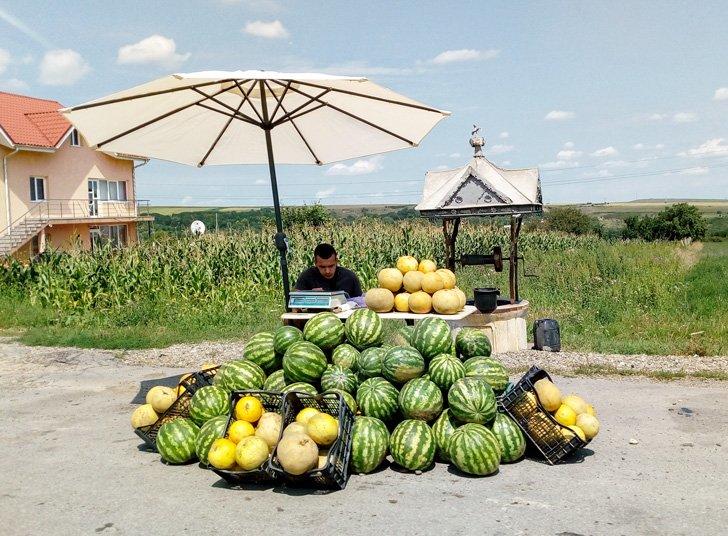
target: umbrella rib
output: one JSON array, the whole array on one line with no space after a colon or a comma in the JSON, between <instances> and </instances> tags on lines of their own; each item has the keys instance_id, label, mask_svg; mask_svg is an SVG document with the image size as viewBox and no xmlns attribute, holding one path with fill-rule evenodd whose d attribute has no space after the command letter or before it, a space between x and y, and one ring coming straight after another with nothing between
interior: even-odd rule
<instances>
[{"instance_id":1,"label":"umbrella rib","mask_svg":"<svg viewBox=\"0 0 728 536\"><path fill-rule=\"evenodd\" d=\"M269 122L273 123L276 115L287 92L291 85L292 81L289 80L285 86L285 87L280 99L277 104L269 118Z\"/></svg>"},{"instance_id":2,"label":"umbrella rib","mask_svg":"<svg viewBox=\"0 0 728 536\"><path fill-rule=\"evenodd\" d=\"M307 97L311 98L332 109L361 122L369 126L407 143L414 147L416 143L402 136L369 121L352 113L342 109L332 104L307 94L298 89L291 87L291 91L297 92Z\"/></svg>"},{"instance_id":3,"label":"umbrella rib","mask_svg":"<svg viewBox=\"0 0 728 536\"><path fill-rule=\"evenodd\" d=\"M245 99L242 99L237 107L236 114L231 114L228 120L224 126L219 133L215 140L206 153L202 160L198 163L198 167L202 167L209 156L215 148L222 137L227 130L229 126L236 117L238 112L245 102Z\"/></svg>"},{"instance_id":4,"label":"umbrella rib","mask_svg":"<svg viewBox=\"0 0 728 536\"><path fill-rule=\"evenodd\" d=\"M102 146L143 128L177 113L184 110L199 104L208 99L226 91L228 89L223 89L214 94L206 97L198 101L193 102L177 108L147 121L130 129L96 144L97 149L102 147Z\"/></svg>"},{"instance_id":5,"label":"umbrella rib","mask_svg":"<svg viewBox=\"0 0 728 536\"><path fill-rule=\"evenodd\" d=\"M260 122L261 129L265 123L264 119L255 107L249 97L256 85L255 81L252 82L250 90L246 93L239 83L236 80L236 84L241 93L243 97L243 102L247 101L250 106L258 117Z\"/></svg>"},{"instance_id":6,"label":"umbrella rib","mask_svg":"<svg viewBox=\"0 0 728 536\"><path fill-rule=\"evenodd\" d=\"M237 114L229 112L224 111L202 103L197 103L196 106L204 108L208 110L225 116L234 118L246 123L259 127L262 127L259 123L252 119L248 118L242 114Z\"/></svg>"},{"instance_id":7,"label":"umbrella rib","mask_svg":"<svg viewBox=\"0 0 728 536\"><path fill-rule=\"evenodd\" d=\"M291 121L326 106L326 103L321 103L307 110L306 110L295 115L291 112L272 125L273 128L287 121Z\"/></svg>"},{"instance_id":8,"label":"umbrella rib","mask_svg":"<svg viewBox=\"0 0 728 536\"><path fill-rule=\"evenodd\" d=\"M341 93L364 98L412 108L443 114L441 110L418 104L408 103L385 98L360 93L348 90L330 87L327 87L331 91ZM317 84L295 80L298 84L321 89L327 88L326 87Z\"/></svg>"},{"instance_id":9,"label":"umbrella rib","mask_svg":"<svg viewBox=\"0 0 728 536\"><path fill-rule=\"evenodd\" d=\"M308 101L292 110L291 112L287 112L283 117L276 121L272 124L272 128L279 125L288 120L295 114L307 106L314 102L322 102L315 100L321 98L329 92L328 88L315 97L309 97ZM321 107L321 106L314 108L308 111L312 111ZM277 81L272 81L277 83ZM307 96L307 94L303 94Z\"/></svg>"},{"instance_id":10,"label":"umbrella rib","mask_svg":"<svg viewBox=\"0 0 728 536\"><path fill-rule=\"evenodd\" d=\"M296 131L303 142L314 159L317 165L321 165L321 162L300 130L292 119L290 121ZM271 93L278 104L285 114L288 115L288 113L282 103L283 101L283 94L279 100L278 98L269 86L267 81L263 81L265 85Z\"/></svg>"},{"instance_id":11,"label":"umbrella rib","mask_svg":"<svg viewBox=\"0 0 728 536\"><path fill-rule=\"evenodd\" d=\"M221 101L214 98L211 98L212 101L235 113L237 115L242 119L244 118L253 124L260 126L255 120L255 119L244 114L240 112L234 108ZM194 90L198 93L206 96L207 94L194 88ZM245 100L245 95L243 95L243 103ZM237 81L234 81L237 86L239 87ZM211 107L207 109L215 110ZM245 93L244 92L241 88L241 92Z\"/></svg>"}]
</instances>

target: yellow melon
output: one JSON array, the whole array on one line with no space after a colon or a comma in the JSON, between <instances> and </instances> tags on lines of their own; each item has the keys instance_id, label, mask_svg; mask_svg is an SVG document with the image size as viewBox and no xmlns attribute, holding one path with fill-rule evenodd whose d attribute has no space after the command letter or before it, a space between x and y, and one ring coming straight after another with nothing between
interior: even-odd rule
<instances>
[{"instance_id":1,"label":"yellow melon","mask_svg":"<svg viewBox=\"0 0 728 536\"><path fill-rule=\"evenodd\" d=\"M465 294L460 288L456 287L452 290L457 294L460 301L460 309L462 309L466 306L467 298Z\"/></svg>"},{"instance_id":2,"label":"yellow melon","mask_svg":"<svg viewBox=\"0 0 728 536\"><path fill-rule=\"evenodd\" d=\"M559 390L551 381L546 378L543 378L534 384L534 388L541 404L547 411L552 412L558 410L561 405L561 394Z\"/></svg>"},{"instance_id":3,"label":"yellow melon","mask_svg":"<svg viewBox=\"0 0 728 536\"><path fill-rule=\"evenodd\" d=\"M306 425L311 418L321 412L319 410L313 407L307 407L299 411L295 419L296 422Z\"/></svg>"},{"instance_id":4,"label":"yellow melon","mask_svg":"<svg viewBox=\"0 0 728 536\"><path fill-rule=\"evenodd\" d=\"M283 431L283 436L291 433L306 433L306 427L305 423L295 421L289 424Z\"/></svg>"},{"instance_id":5,"label":"yellow melon","mask_svg":"<svg viewBox=\"0 0 728 536\"><path fill-rule=\"evenodd\" d=\"M423 272L416 271L410 271L405 274L403 278L403 284L404 288L407 292L412 293L422 290L422 280L424 276Z\"/></svg>"},{"instance_id":6,"label":"yellow melon","mask_svg":"<svg viewBox=\"0 0 728 536\"><path fill-rule=\"evenodd\" d=\"M230 469L236 464L236 444L228 438L218 438L213 442L208 454L208 462L214 467L223 470Z\"/></svg>"},{"instance_id":7,"label":"yellow melon","mask_svg":"<svg viewBox=\"0 0 728 536\"><path fill-rule=\"evenodd\" d=\"M456 277L454 273L448 269L444 268L440 268L435 272L440 275L443 280L445 290L446 289L451 289L455 288L456 284Z\"/></svg>"},{"instance_id":8,"label":"yellow melon","mask_svg":"<svg viewBox=\"0 0 728 536\"><path fill-rule=\"evenodd\" d=\"M242 470L252 470L257 468L269 458L269 449L267 443L261 438L254 436L244 437L237 445L235 452L235 460Z\"/></svg>"},{"instance_id":9,"label":"yellow melon","mask_svg":"<svg viewBox=\"0 0 728 536\"><path fill-rule=\"evenodd\" d=\"M238 400L234 408L235 418L239 420L246 421L250 423L256 423L260 418L264 411L262 403L257 397L251 396L245 396Z\"/></svg>"},{"instance_id":10,"label":"yellow melon","mask_svg":"<svg viewBox=\"0 0 728 536\"><path fill-rule=\"evenodd\" d=\"M397 312L408 312L409 308L408 301L411 293L406 292L402 292L394 296L394 306Z\"/></svg>"},{"instance_id":11,"label":"yellow melon","mask_svg":"<svg viewBox=\"0 0 728 536\"><path fill-rule=\"evenodd\" d=\"M410 256L403 256L398 258L396 265L397 269L403 274L405 274L409 272L418 270L419 263L414 257Z\"/></svg>"},{"instance_id":12,"label":"yellow melon","mask_svg":"<svg viewBox=\"0 0 728 536\"><path fill-rule=\"evenodd\" d=\"M394 295L389 289L383 288L374 288L367 291L365 295L365 303L368 308L376 312L382 312L382 313L391 311L394 306Z\"/></svg>"},{"instance_id":13,"label":"yellow melon","mask_svg":"<svg viewBox=\"0 0 728 536\"><path fill-rule=\"evenodd\" d=\"M243 420L236 420L229 426L227 437L232 441L237 444L243 439L247 437L251 436L255 434L255 429L251 423L247 421Z\"/></svg>"},{"instance_id":14,"label":"yellow melon","mask_svg":"<svg viewBox=\"0 0 728 536\"><path fill-rule=\"evenodd\" d=\"M599 422L597 418L587 413L584 413L577 416L576 421L576 426L583 430L584 434L587 439L591 439L597 435L599 431Z\"/></svg>"},{"instance_id":15,"label":"yellow melon","mask_svg":"<svg viewBox=\"0 0 728 536\"><path fill-rule=\"evenodd\" d=\"M572 408L577 415L588 412L588 405L582 398L574 394L570 394L562 398L562 403Z\"/></svg>"},{"instance_id":16,"label":"yellow melon","mask_svg":"<svg viewBox=\"0 0 728 536\"><path fill-rule=\"evenodd\" d=\"M454 291L442 289L442 290L436 291L432 297L432 306L437 313L444 314L456 314L461 308L459 296Z\"/></svg>"},{"instance_id":17,"label":"yellow melon","mask_svg":"<svg viewBox=\"0 0 728 536\"><path fill-rule=\"evenodd\" d=\"M411 294L408 301L410 311L420 314L425 314L431 312L432 308L432 299L430 295L423 291L419 291Z\"/></svg>"},{"instance_id":18,"label":"yellow melon","mask_svg":"<svg viewBox=\"0 0 728 536\"><path fill-rule=\"evenodd\" d=\"M586 411L588 414L593 416L596 417L597 415L595 408L591 404L587 404L587 411Z\"/></svg>"},{"instance_id":19,"label":"yellow melon","mask_svg":"<svg viewBox=\"0 0 728 536\"><path fill-rule=\"evenodd\" d=\"M562 404L557 410L554 415L555 420L561 424L565 426L571 426L576 424L577 415L572 408L564 404Z\"/></svg>"},{"instance_id":20,"label":"yellow melon","mask_svg":"<svg viewBox=\"0 0 728 536\"><path fill-rule=\"evenodd\" d=\"M268 444L269 448L273 448L277 444L282 426L282 418L280 414L272 412L266 412L261 417L259 421L255 432L255 436L260 437Z\"/></svg>"},{"instance_id":21,"label":"yellow melon","mask_svg":"<svg viewBox=\"0 0 728 536\"><path fill-rule=\"evenodd\" d=\"M156 413L164 413L172 404L176 400L177 394L177 390L164 386L155 386L149 390L146 396L146 403L151 404Z\"/></svg>"},{"instance_id":22,"label":"yellow melon","mask_svg":"<svg viewBox=\"0 0 728 536\"><path fill-rule=\"evenodd\" d=\"M338 420L331 415L326 413L319 413L310 418L306 426L307 435L313 439L319 446L328 447L335 441L338 436L339 426Z\"/></svg>"},{"instance_id":23,"label":"yellow melon","mask_svg":"<svg viewBox=\"0 0 728 536\"><path fill-rule=\"evenodd\" d=\"M439 290L444 289L444 283L442 278L438 273L432 272L424 275L422 279L422 290L432 295Z\"/></svg>"},{"instance_id":24,"label":"yellow melon","mask_svg":"<svg viewBox=\"0 0 728 536\"><path fill-rule=\"evenodd\" d=\"M378 274L378 282L380 287L387 289L393 292L397 292L401 289L403 280L403 274L397 268L384 268Z\"/></svg>"},{"instance_id":25,"label":"yellow melon","mask_svg":"<svg viewBox=\"0 0 728 536\"><path fill-rule=\"evenodd\" d=\"M139 428L152 425L158 420L159 416L154 410L151 404L145 404L136 408L132 414L131 419L131 424L133 428Z\"/></svg>"},{"instance_id":26,"label":"yellow melon","mask_svg":"<svg viewBox=\"0 0 728 536\"><path fill-rule=\"evenodd\" d=\"M437 268L434 261L427 259L423 259L425 260L421 260L418 266L418 271L425 273L435 272Z\"/></svg>"},{"instance_id":27,"label":"yellow melon","mask_svg":"<svg viewBox=\"0 0 728 536\"><path fill-rule=\"evenodd\" d=\"M318 466L319 452L316 442L311 438L304 434L291 433L284 436L278 445L276 450L278 461L285 472L294 475L300 475Z\"/></svg>"}]
</instances>

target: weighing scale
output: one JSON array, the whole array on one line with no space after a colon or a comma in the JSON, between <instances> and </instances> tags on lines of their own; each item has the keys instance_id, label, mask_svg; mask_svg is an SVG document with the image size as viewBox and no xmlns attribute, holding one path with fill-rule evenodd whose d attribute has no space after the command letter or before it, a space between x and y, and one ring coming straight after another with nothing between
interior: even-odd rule
<instances>
[{"instance_id":1,"label":"weighing scale","mask_svg":"<svg viewBox=\"0 0 728 536\"><path fill-rule=\"evenodd\" d=\"M347 297L345 291L291 291L288 306L291 309L309 309L334 310L347 302Z\"/></svg>"}]
</instances>

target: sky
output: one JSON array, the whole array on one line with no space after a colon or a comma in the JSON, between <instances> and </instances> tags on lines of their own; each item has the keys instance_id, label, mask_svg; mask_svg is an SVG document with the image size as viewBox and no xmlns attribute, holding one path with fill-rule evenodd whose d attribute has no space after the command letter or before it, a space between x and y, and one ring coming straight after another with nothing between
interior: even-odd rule
<instances>
[{"instance_id":1,"label":"sky","mask_svg":"<svg viewBox=\"0 0 728 536\"><path fill-rule=\"evenodd\" d=\"M728 13L724 1L529 2L515 5L505 2L448 2L221 0L193 1L0 1L0 90L53 99L68 107L176 72L253 69L359 75L431 106L453 112L437 125L417 148L322 166L277 166L283 204L406 204L419 202L426 171L464 166L473 154L468 142L473 123L479 125L486 138L485 154L491 161L505 168L539 167L545 203L625 201L647 198L728 198ZM270 205L268 166L219 166L200 168L154 161L137 170L137 197L158 205Z\"/></svg>"}]
</instances>

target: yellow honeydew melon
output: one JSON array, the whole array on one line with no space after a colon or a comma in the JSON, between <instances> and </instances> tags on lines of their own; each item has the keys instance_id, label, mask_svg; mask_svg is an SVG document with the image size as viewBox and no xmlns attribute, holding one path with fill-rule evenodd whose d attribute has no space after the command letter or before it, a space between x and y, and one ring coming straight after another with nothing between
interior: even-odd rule
<instances>
[{"instance_id":1,"label":"yellow honeydew melon","mask_svg":"<svg viewBox=\"0 0 728 536\"><path fill-rule=\"evenodd\" d=\"M425 273L435 272L437 269L436 265L434 261L427 259L423 259L425 260L421 260L418 266L418 271Z\"/></svg>"},{"instance_id":2,"label":"yellow honeydew melon","mask_svg":"<svg viewBox=\"0 0 728 536\"><path fill-rule=\"evenodd\" d=\"M306 433L306 427L305 423L299 422L290 423L284 430L283 433L284 436L291 433Z\"/></svg>"},{"instance_id":3,"label":"yellow honeydew melon","mask_svg":"<svg viewBox=\"0 0 728 536\"><path fill-rule=\"evenodd\" d=\"M587 439L591 439L597 435L599 431L599 422L597 418L587 413L584 413L577 416L576 421L576 426L583 430L584 434Z\"/></svg>"},{"instance_id":4,"label":"yellow honeydew melon","mask_svg":"<svg viewBox=\"0 0 728 536\"><path fill-rule=\"evenodd\" d=\"M151 404L154 410L158 413L164 413L172 404L176 400L177 394L177 390L164 386L155 386L149 390L146 396L146 403Z\"/></svg>"},{"instance_id":5,"label":"yellow honeydew melon","mask_svg":"<svg viewBox=\"0 0 728 536\"><path fill-rule=\"evenodd\" d=\"M319 446L328 447L335 441L338 436L339 426L338 420L331 415L326 413L320 413L311 417L306 426L307 435L313 439Z\"/></svg>"},{"instance_id":6,"label":"yellow honeydew melon","mask_svg":"<svg viewBox=\"0 0 728 536\"><path fill-rule=\"evenodd\" d=\"M418 271L418 261L414 257L410 256L402 256L398 258L396 263L396 267L402 274L406 274L407 272L414 271Z\"/></svg>"},{"instance_id":7,"label":"yellow honeydew melon","mask_svg":"<svg viewBox=\"0 0 728 536\"><path fill-rule=\"evenodd\" d=\"M132 414L131 419L131 424L133 428L139 428L152 425L158 420L159 416L153 408L151 404L145 404L136 408Z\"/></svg>"},{"instance_id":8,"label":"yellow honeydew melon","mask_svg":"<svg viewBox=\"0 0 728 536\"><path fill-rule=\"evenodd\" d=\"M409 302L410 293L406 292L401 292L395 296L394 306L397 312L409 312L409 307L408 300Z\"/></svg>"},{"instance_id":9,"label":"yellow honeydew melon","mask_svg":"<svg viewBox=\"0 0 728 536\"><path fill-rule=\"evenodd\" d=\"M374 288L367 291L365 295L365 303L369 309L382 313L391 311L394 306L394 295L389 289L383 288Z\"/></svg>"},{"instance_id":10,"label":"yellow honeydew melon","mask_svg":"<svg viewBox=\"0 0 728 536\"><path fill-rule=\"evenodd\" d=\"M320 412L319 410L313 407L307 407L300 410L296 417L295 421L304 425L306 425L312 417Z\"/></svg>"},{"instance_id":11,"label":"yellow honeydew melon","mask_svg":"<svg viewBox=\"0 0 728 536\"><path fill-rule=\"evenodd\" d=\"M582 441L586 441L586 437L584 432L580 427L576 425L572 425L572 426L567 427L576 434Z\"/></svg>"},{"instance_id":12,"label":"yellow honeydew melon","mask_svg":"<svg viewBox=\"0 0 728 536\"><path fill-rule=\"evenodd\" d=\"M446 289L454 289L456 286L456 277L454 273L448 269L442 268L436 271L437 274L440 275L443 280L445 290Z\"/></svg>"},{"instance_id":13,"label":"yellow honeydew melon","mask_svg":"<svg viewBox=\"0 0 728 536\"><path fill-rule=\"evenodd\" d=\"M419 291L411 294L408 301L409 309L413 312L419 314L425 314L431 312L432 308L432 299L430 295L423 291Z\"/></svg>"},{"instance_id":14,"label":"yellow honeydew melon","mask_svg":"<svg viewBox=\"0 0 728 536\"><path fill-rule=\"evenodd\" d=\"M424 274L421 284L422 290L432 295L436 292L444 288L444 283L442 277L438 274L434 272Z\"/></svg>"},{"instance_id":15,"label":"yellow honeydew melon","mask_svg":"<svg viewBox=\"0 0 728 536\"><path fill-rule=\"evenodd\" d=\"M235 460L238 466L243 470L252 470L257 468L269 458L269 447L265 440L259 437L254 436L250 436L242 439L237 445L235 452Z\"/></svg>"},{"instance_id":16,"label":"yellow honeydew melon","mask_svg":"<svg viewBox=\"0 0 728 536\"><path fill-rule=\"evenodd\" d=\"M403 287L407 292L412 293L422 290L422 280L425 274L421 272L417 271L410 271L405 274L403 278Z\"/></svg>"},{"instance_id":17,"label":"yellow honeydew melon","mask_svg":"<svg viewBox=\"0 0 728 536\"><path fill-rule=\"evenodd\" d=\"M329 452L328 450L320 450L319 453L317 469L322 469L327 466Z\"/></svg>"},{"instance_id":18,"label":"yellow honeydew melon","mask_svg":"<svg viewBox=\"0 0 728 536\"><path fill-rule=\"evenodd\" d=\"M590 415L594 416L595 418L597 415L597 413L595 409L592 404L587 404L587 410L586 412Z\"/></svg>"},{"instance_id":19,"label":"yellow honeydew melon","mask_svg":"<svg viewBox=\"0 0 728 536\"><path fill-rule=\"evenodd\" d=\"M561 424L565 426L571 426L576 424L577 415L572 408L564 404L562 404L554 414L554 419Z\"/></svg>"},{"instance_id":20,"label":"yellow honeydew melon","mask_svg":"<svg viewBox=\"0 0 728 536\"><path fill-rule=\"evenodd\" d=\"M299 475L317 467L319 458L318 446L314 440L305 434L288 434L283 437L277 447L277 458L284 471L293 475Z\"/></svg>"},{"instance_id":21,"label":"yellow honeydew melon","mask_svg":"<svg viewBox=\"0 0 728 536\"><path fill-rule=\"evenodd\" d=\"M582 398L574 394L570 394L562 398L562 403L570 407L578 415L588 412L588 405Z\"/></svg>"},{"instance_id":22,"label":"yellow honeydew melon","mask_svg":"<svg viewBox=\"0 0 728 536\"><path fill-rule=\"evenodd\" d=\"M227 435L230 440L237 444L242 440L247 437L255 435L255 429L251 423L243 420L236 420L229 427Z\"/></svg>"},{"instance_id":23,"label":"yellow honeydew melon","mask_svg":"<svg viewBox=\"0 0 728 536\"><path fill-rule=\"evenodd\" d=\"M208 461L214 468L225 470L231 469L236 464L236 444L228 438L218 438L213 442L208 454Z\"/></svg>"},{"instance_id":24,"label":"yellow honeydew melon","mask_svg":"<svg viewBox=\"0 0 728 536\"><path fill-rule=\"evenodd\" d=\"M551 381L546 378L543 378L534 384L534 388L541 404L547 411L552 412L558 410L561 405L561 395L560 391Z\"/></svg>"},{"instance_id":25,"label":"yellow honeydew melon","mask_svg":"<svg viewBox=\"0 0 728 536\"><path fill-rule=\"evenodd\" d=\"M465 294L462 290L457 287L453 288L453 290L456 294L457 294L460 301L460 309L462 309L466 306L467 298Z\"/></svg>"},{"instance_id":26,"label":"yellow honeydew melon","mask_svg":"<svg viewBox=\"0 0 728 536\"><path fill-rule=\"evenodd\" d=\"M436 292L435 293L432 298L432 306L437 313L444 314L454 314L461 310L460 297L454 291L442 289Z\"/></svg>"},{"instance_id":27,"label":"yellow honeydew melon","mask_svg":"<svg viewBox=\"0 0 728 536\"><path fill-rule=\"evenodd\" d=\"M254 435L261 438L268 444L269 448L273 447L277 444L282 425L282 418L279 414L271 412L266 412L261 417Z\"/></svg>"},{"instance_id":28,"label":"yellow honeydew melon","mask_svg":"<svg viewBox=\"0 0 728 536\"><path fill-rule=\"evenodd\" d=\"M403 274L397 268L384 268L378 274L378 282L380 287L390 290L392 292L396 292L401 289L403 280Z\"/></svg>"}]
</instances>

